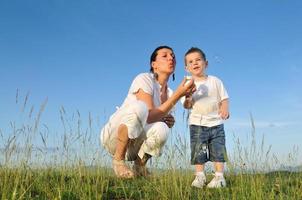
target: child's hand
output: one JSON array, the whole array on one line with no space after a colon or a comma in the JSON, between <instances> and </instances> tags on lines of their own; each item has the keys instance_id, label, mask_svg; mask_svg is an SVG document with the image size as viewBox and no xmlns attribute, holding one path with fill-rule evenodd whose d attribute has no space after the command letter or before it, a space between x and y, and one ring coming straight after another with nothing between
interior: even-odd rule
<instances>
[{"instance_id":1,"label":"child's hand","mask_svg":"<svg viewBox=\"0 0 302 200\"><path fill-rule=\"evenodd\" d=\"M225 120L229 118L229 114L228 110L223 109L221 108L219 112L219 114L223 120Z\"/></svg>"},{"instance_id":2,"label":"child's hand","mask_svg":"<svg viewBox=\"0 0 302 200\"><path fill-rule=\"evenodd\" d=\"M191 109L193 105L193 99L192 94L189 94L185 96L185 100L183 106L184 104L184 108L189 109Z\"/></svg>"},{"instance_id":3,"label":"child's hand","mask_svg":"<svg viewBox=\"0 0 302 200\"><path fill-rule=\"evenodd\" d=\"M228 119L230 114L229 115L228 106L228 100L226 100L228 99L224 100L220 103L219 112L220 117L224 120Z\"/></svg>"}]
</instances>

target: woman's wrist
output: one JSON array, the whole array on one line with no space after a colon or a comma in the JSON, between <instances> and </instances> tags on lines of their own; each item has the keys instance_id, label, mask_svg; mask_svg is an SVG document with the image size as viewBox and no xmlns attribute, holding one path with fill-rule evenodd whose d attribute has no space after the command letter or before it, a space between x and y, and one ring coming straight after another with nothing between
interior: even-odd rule
<instances>
[{"instance_id":1,"label":"woman's wrist","mask_svg":"<svg viewBox=\"0 0 302 200\"><path fill-rule=\"evenodd\" d=\"M177 90L173 93L176 99L176 103L182 96L185 96L183 95Z\"/></svg>"}]
</instances>

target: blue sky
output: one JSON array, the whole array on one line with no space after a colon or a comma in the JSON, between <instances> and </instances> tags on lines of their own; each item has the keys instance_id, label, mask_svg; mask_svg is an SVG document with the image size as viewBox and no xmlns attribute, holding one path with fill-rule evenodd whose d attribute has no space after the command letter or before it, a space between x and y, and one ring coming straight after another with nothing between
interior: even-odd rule
<instances>
[{"instance_id":1,"label":"blue sky","mask_svg":"<svg viewBox=\"0 0 302 200\"><path fill-rule=\"evenodd\" d=\"M183 55L189 47L196 46L204 50L209 62L208 74L216 75L222 79L230 96L231 108L231 119L226 122L228 148L233 149L233 134L249 144L251 128L250 112L255 122L258 141L264 135L266 144L272 145L273 152L282 159L296 146L301 150L302 146L301 124L302 96L301 88L302 64L302 24L301 1L268 0L264 1L159 1L107 1L64 1L60 0L46 1L31 0L27 1L0 0L0 127L5 137L9 134L9 122L24 119L32 105L35 113L46 98L48 99L41 121L59 135L62 128L60 121L60 109L62 105L70 114L79 111L85 120L90 112L95 124L95 136L100 127L125 97L132 80L138 73L149 71L149 57L154 48L163 44L171 46L175 51L177 60L176 81L168 83L173 90L185 74L183 62ZM182 129L181 116L182 108L178 106L178 123L175 128ZM22 112L22 102L28 92L29 96L26 110ZM16 93L17 89L19 100L16 104Z\"/></svg>"}]
</instances>

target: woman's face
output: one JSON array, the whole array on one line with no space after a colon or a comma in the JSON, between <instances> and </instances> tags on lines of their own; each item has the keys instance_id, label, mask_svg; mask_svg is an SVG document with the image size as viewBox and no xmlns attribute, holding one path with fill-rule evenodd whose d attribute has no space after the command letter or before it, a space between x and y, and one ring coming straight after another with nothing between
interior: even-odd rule
<instances>
[{"instance_id":1,"label":"woman's face","mask_svg":"<svg viewBox=\"0 0 302 200\"><path fill-rule=\"evenodd\" d=\"M169 75L173 73L174 72L176 63L175 56L172 50L165 48L164 48L157 51L157 55L155 61L152 62L152 65L154 72L159 74L161 73L165 73Z\"/></svg>"}]
</instances>

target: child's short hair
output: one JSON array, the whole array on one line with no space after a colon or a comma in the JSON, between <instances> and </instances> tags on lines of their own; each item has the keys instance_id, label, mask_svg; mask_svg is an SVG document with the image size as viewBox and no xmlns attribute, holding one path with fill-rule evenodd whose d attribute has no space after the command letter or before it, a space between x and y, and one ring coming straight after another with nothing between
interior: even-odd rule
<instances>
[{"instance_id":1,"label":"child's short hair","mask_svg":"<svg viewBox=\"0 0 302 200\"><path fill-rule=\"evenodd\" d=\"M205 61L206 61L206 56L204 52L200 49L196 47L192 47L185 53L184 60L186 65L186 57L188 54L196 52L200 54Z\"/></svg>"}]
</instances>

